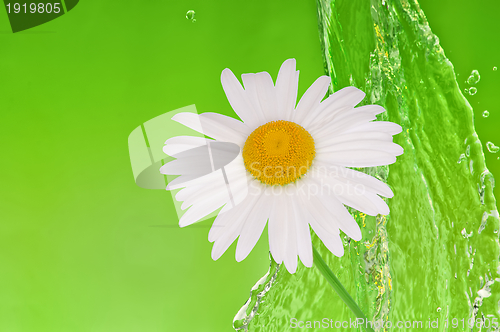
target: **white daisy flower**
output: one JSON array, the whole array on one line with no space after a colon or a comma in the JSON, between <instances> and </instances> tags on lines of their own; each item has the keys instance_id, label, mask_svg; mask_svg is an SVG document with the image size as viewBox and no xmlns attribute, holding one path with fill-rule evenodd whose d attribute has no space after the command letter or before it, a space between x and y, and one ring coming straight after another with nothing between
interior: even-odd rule
<instances>
[{"instance_id":1,"label":"white daisy flower","mask_svg":"<svg viewBox=\"0 0 500 332\"><path fill-rule=\"evenodd\" d=\"M209 232L209 241L214 242L212 257L216 261L238 237L236 261L245 259L257 242L268 222L270 252L277 263L283 263L291 274L297 270L297 255L305 266L310 267L314 264L309 225L332 253L340 257L344 252L339 230L354 240L361 241L361 229L344 206L349 206L369 215L388 214L390 209L380 196L391 198L394 194L386 184L364 173L354 170L349 167L369 167L393 164L404 149L392 142L392 136L401 132L401 127L393 122L376 121L376 115L385 111L383 107L375 105L355 107L365 97L365 93L354 87L344 88L322 101L330 85L330 77L324 76L317 79L296 104L299 73L296 69L295 59L288 59L281 65L275 85L267 72L242 75L243 87L229 69L224 69L220 78L229 103L242 121L216 113L178 113L172 119L213 139L184 136L173 137L166 142L163 152L178 158L159 169L162 174L181 175L167 186L167 190L183 188L176 195L177 201L183 201L182 209L190 207L180 218L180 227L190 225L221 208ZM204 163L201 156L208 156L209 161Z\"/></svg>"}]
</instances>

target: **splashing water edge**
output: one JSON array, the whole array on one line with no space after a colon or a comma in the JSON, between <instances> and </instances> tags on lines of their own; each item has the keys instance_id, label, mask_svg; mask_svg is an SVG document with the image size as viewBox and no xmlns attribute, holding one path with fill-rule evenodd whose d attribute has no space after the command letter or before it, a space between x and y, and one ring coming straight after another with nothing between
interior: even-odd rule
<instances>
[{"instance_id":1,"label":"splashing water edge","mask_svg":"<svg viewBox=\"0 0 500 332\"><path fill-rule=\"evenodd\" d=\"M363 240L356 242L344 237L345 255L339 259L330 253L313 233L312 243L370 320L383 322L420 321L424 328L430 320L439 319L439 331L451 330L452 318L486 322L499 317L500 285L498 259L500 253L498 233L499 217L493 192L494 180L485 163L483 150L474 128L472 108L460 91L451 62L446 57L437 37L432 33L424 14L415 0L373 0L369 3L359 0L317 0L319 30L326 74L332 78L332 92L353 84L367 93L364 104L380 104L388 110L378 118L402 124L403 132L395 137L395 142L404 147L405 152L396 163L387 167L365 168L365 172L387 182L396 195L388 201L391 211L390 215L374 217L350 210L362 229ZM293 321L347 321L356 319L315 268L307 268L300 264L296 274L291 275L284 269L278 269L272 258L270 271L253 289L249 300L235 318L234 326L241 330L273 332L293 330ZM482 330L476 326L468 331ZM348 330L362 331L359 327Z\"/></svg>"}]
</instances>

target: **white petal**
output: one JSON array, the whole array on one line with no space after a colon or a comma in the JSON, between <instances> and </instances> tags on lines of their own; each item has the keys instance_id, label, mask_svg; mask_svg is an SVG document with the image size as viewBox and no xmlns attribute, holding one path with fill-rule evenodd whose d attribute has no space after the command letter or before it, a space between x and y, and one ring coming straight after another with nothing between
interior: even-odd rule
<instances>
[{"instance_id":1,"label":"white petal","mask_svg":"<svg viewBox=\"0 0 500 332\"><path fill-rule=\"evenodd\" d=\"M221 191L216 194L211 196L210 198L206 199L191 207L183 214L179 221L179 226L184 227L194 223L198 221L202 218L213 212L221 207L229 201L229 198L226 192Z\"/></svg>"},{"instance_id":2,"label":"white petal","mask_svg":"<svg viewBox=\"0 0 500 332\"><path fill-rule=\"evenodd\" d=\"M219 237L223 235L228 228L227 225L231 225L236 219L243 215L244 218L253 212L251 209L262 192L259 187L256 189L251 187L246 191L246 195L239 201L237 201L236 197L238 193L235 194L235 190L241 190L237 188L235 189L231 187L231 191L235 205L229 204L223 207L216 218L212 227L210 230L208 238L210 242L216 241Z\"/></svg>"},{"instance_id":3,"label":"white petal","mask_svg":"<svg viewBox=\"0 0 500 332\"><path fill-rule=\"evenodd\" d=\"M221 195L224 195L226 203L230 201L230 197L229 192L224 179L213 183L208 186L204 186L191 193L180 198L179 194L191 188L191 187L183 189L176 195L176 199L183 201L181 208L183 210L192 205L198 204L204 202L202 201L210 200L214 197Z\"/></svg>"},{"instance_id":4,"label":"white petal","mask_svg":"<svg viewBox=\"0 0 500 332\"><path fill-rule=\"evenodd\" d=\"M307 206L305 206L297 195L290 197L294 200L292 202L293 212L296 216L296 224L297 246L297 252L303 264L307 267L312 267L313 261L313 257L312 246L309 227L308 221L311 217L307 211Z\"/></svg>"},{"instance_id":5,"label":"white petal","mask_svg":"<svg viewBox=\"0 0 500 332\"><path fill-rule=\"evenodd\" d=\"M308 267L312 267L313 263L313 256L311 238L310 234L309 225L305 220L302 220L297 222L297 242L298 252L300 259L304 265L304 266Z\"/></svg>"},{"instance_id":6,"label":"white petal","mask_svg":"<svg viewBox=\"0 0 500 332\"><path fill-rule=\"evenodd\" d=\"M336 144L346 142L357 140L378 140L392 142L393 140L392 135L382 132L371 131L371 132L344 133L341 135L337 135L330 137L326 137L322 139L315 139L315 146L317 150L326 147Z\"/></svg>"},{"instance_id":7,"label":"white petal","mask_svg":"<svg viewBox=\"0 0 500 332\"><path fill-rule=\"evenodd\" d=\"M314 197L307 197L301 194L300 198L306 209L304 209L308 223L310 224L313 230L320 238L327 248L329 250L338 257L341 257L344 253L342 242L340 239L339 234L338 224L334 216L332 216L330 212ZM313 261L311 251L311 260L310 264L312 265Z\"/></svg>"},{"instance_id":8,"label":"white petal","mask_svg":"<svg viewBox=\"0 0 500 332\"><path fill-rule=\"evenodd\" d=\"M373 115L377 115L386 111L382 106L378 105L366 105L364 106L356 107L355 109L359 112L365 112L370 113Z\"/></svg>"},{"instance_id":9,"label":"white petal","mask_svg":"<svg viewBox=\"0 0 500 332\"><path fill-rule=\"evenodd\" d=\"M221 82L226 95L229 102L233 109L243 122L252 129L256 128L259 124L259 119L257 115L256 117L255 111L250 103L247 98L245 92L243 88L233 73L227 68L222 71L221 78Z\"/></svg>"},{"instance_id":10,"label":"white petal","mask_svg":"<svg viewBox=\"0 0 500 332\"><path fill-rule=\"evenodd\" d=\"M359 226L339 200L333 193L327 191L319 192L317 179L308 179L307 183L309 187L304 190L308 193L301 195L301 199L309 206L308 211L316 221L321 222L321 226L326 229L329 233L333 233L337 232L339 228L350 237L357 241L361 240L361 232ZM316 192L312 190L316 188Z\"/></svg>"},{"instance_id":11,"label":"white petal","mask_svg":"<svg viewBox=\"0 0 500 332\"><path fill-rule=\"evenodd\" d=\"M257 111L260 122L263 124L273 120L278 120L276 117L276 93L271 76L266 72L260 72L262 73L250 74L243 74L242 79L248 99L252 104L254 109Z\"/></svg>"},{"instance_id":12,"label":"white petal","mask_svg":"<svg viewBox=\"0 0 500 332\"><path fill-rule=\"evenodd\" d=\"M206 158L198 157L194 159L198 162L193 162L194 160L190 158L178 159L169 162L164 165L160 168L160 173L170 175L193 175L202 176L211 172L212 168L209 156L207 151Z\"/></svg>"},{"instance_id":13,"label":"white petal","mask_svg":"<svg viewBox=\"0 0 500 332\"><path fill-rule=\"evenodd\" d=\"M224 115L213 113L208 113L198 114L186 112L184 113L179 113L173 116L171 119L207 136L211 137L219 141L228 142L233 142L239 145L243 144L250 131L250 129L243 123L233 118Z\"/></svg>"},{"instance_id":14,"label":"white petal","mask_svg":"<svg viewBox=\"0 0 500 332\"><path fill-rule=\"evenodd\" d=\"M222 255L237 238L241 229L243 225L244 219L243 221L241 217L236 220L232 226L230 231L227 229L227 233L223 233L219 239L214 243L212 250L211 256L213 260L218 260Z\"/></svg>"},{"instance_id":15,"label":"white petal","mask_svg":"<svg viewBox=\"0 0 500 332\"><path fill-rule=\"evenodd\" d=\"M212 249L212 259L217 260L225 252L238 236L241 232L243 226L247 219L252 219L252 211L259 196L249 196L249 202L245 209L231 221L227 225L222 231L219 238L216 239L214 245Z\"/></svg>"},{"instance_id":16,"label":"white petal","mask_svg":"<svg viewBox=\"0 0 500 332\"><path fill-rule=\"evenodd\" d=\"M353 127L345 131L346 134L349 133L359 132L378 131L386 133L392 135L396 135L402 131L402 127L396 123L385 121L377 121L375 122L371 122Z\"/></svg>"},{"instance_id":17,"label":"white petal","mask_svg":"<svg viewBox=\"0 0 500 332\"><path fill-rule=\"evenodd\" d=\"M290 197L284 197L285 209L287 211L285 225L283 231L285 234L285 249L284 262L288 272L292 274L296 272L297 266L297 252L296 221L296 216L293 212L293 208L291 202Z\"/></svg>"},{"instance_id":18,"label":"white petal","mask_svg":"<svg viewBox=\"0 0 500 332\"><path fill-rule=\"evenodd\" d=\"M386 152L369 150L356 150L354 151L346 151L332 152L324 153L316 157L318 161L323 161L327 163L335 164L340 166L353 167L372 167L392 164L392 163L396 162L396 157L392 154Z\"/></svg>"},{"instance_id":19,"label":"white petal","mask_svg":"<svg viewBox=\"0 0 500 332\"><path fill-rule=\"evenodd\" d=\"M170 162L164 165L160 168L160 173L174 175L180 174L184 177L168 184L167 190L175 189L191 185L203 183L209 185L212 178L200 179L205 176L223 168L231 175L231 181L235 182L235 173L238 174L237 179L244 178L245 171L244 164L239 162L239 158L241 158L241 153L240 149L236 144L227 142L219 142L210 140L209 144L191 149L181 152L176 155L177 159ZM218 177L219 179L224 178L220 170Z\"/></svg>"},{"instance_id":20,"label":"white petal","mask_svg":"<svg viewBox=\"0 0 500 332\"><path fill-rule=\"evenodd\" d=\"M294 113L293 119L296 123L300 124L304 118L318 106L328 90L331 80L329 76L321 76L314 82L304 94L301 98Z\"/></svg>"},{"instance_id":21,"label":"white petal","mask_svg":"<svg viewBox=\"0 0 500 332\"><path fill-rule=\"evenodd\" d=\"M233 142L241 146L243 145L246 139L251 132L251 129L244 123L231 117L216 113L207 112L200 114L203 130L207 129L208 134L206 135L220 141L229 142Z\"/></svg>"},{"instance_id":22,"label":"white petal","mask_svg":"<svg viewBox=\"0 0 500 332\"><path fill-rule=\"evenodd\" d=\"M207 144L177 153L175 156L177 159L166 164L160 168L160 172L164 174L170 174L174 175L181 174L196 174L202 176L227 165L237 157L240 152L239 146L234 143L228 142L220 142L211 140L207 140Z\"/></svg>"},{"instance_id":23,"label":"white petal","mask_svg":"<svg viewBox=\"0 0 500 332\"><path fill-rule=\"evenodd\" d=\"M342 108L340 111L333 114L326 118L320 123L318 123L318 127L328 123L329 127L332 124L340 122L347 122L351 121L356 118L357 115L361 114L365 114L368 118L372 119L376 119L376 115L386 110L382 107L377 105L368 105L360 107L352 108Z\"/></svg>"},{"instance_id":24,"label":"white petal","mask_svg":"<svg viewBox=\"0 0 500 332\"><path fill-rule=\"evenodd\" d=\"M333 121L321 123L316 129L310 129L309 131L313 137L321 138L324 137L330 137L335 135L339 135L345 132L349 129L369 122L376 119L376 116L369 113L361 112L355 112L354 110L348 114L348 115L337 121L334 117Z\"/></svg>"},{"instance_id":25,"label":"white petal","mask_svg":"<svg viewBox=\"0 0 500 332\"><path fill-rule=\"evenodd\" d=\"M209 242L213 242L216 240L229 229L228 227L236 218L244 213L247 209L248 205L253 201L249 197L239 204L237 206L233 207L229 205L224 206L218 214L209 232L208 237Z\"/></svg>"},{"instance_id":26,"label":"white petal","mask_svg":"<svg viewBox=\"0 0 500 332\"><path fill-rule=\"evenodd\" d=\"M312 225L311 219L314 219L317 223L321 224L324 229L330 233L335 234L340 234L339 225L335 217L336 216L331 216L330 212L320 203L314 195L308 195L312 192L308 190L307 195L303 194L299 195L300 200L302 201L302 205L306 207L303 211L307 211L306 216L308 223Z\"/></svg>"},{"instance_id":27,"label":"white petal","mask_svg":"<svg viewBox=\"0 0 500 332\"><path fill-rule=\"evenodd\" d=\"M165 146L163 148L164 153L170 156L175 156L175 155L188 150L202 146L205 146L207 143L207 139L202 137L186 136L177 136L169 139L165 142Z\"/></svg>"},{"instance_id":28,"label":"white petal","mask_svg":"<svg viewBox=\"0 0 500 332\"><path fill-rule=\"evenodd\" d=\"M296 59L287 59L282 65L279 71L276 83L277 107L277 117L281 120L290 120L292 113L295 108L298 88L298 73L296 70Z\"/></svg>"},{"instance_id":29,"label":"white petal","mask_svg":"<svg viewBox=\"0 0 500 332\"><path fill-rule=\"evenodd\" d=\"M309 113L302 123L304 127L308 127L313 125L316 123L320 123L324 121L332 114L335 114L342 110L347 110L351 109L360 102L362 101L365 96L364 92L354 87L350 86L342 89L338 91L331 95L321 103L319 107L313 112Z\"/></svg>"},{"instance_id":30,"label":"white petal","mask_svg":"<svg viewBox=\"0 0 500 332\"><path fill-rule=\"evenodd\" d=\"M279 195L272 195L267 198L272 200L272 207L271 212L268 223L268 233L270 250L273 257L275 261L279 264L281 264L284 258L285 253L284 253L282 248L284 241L283 230L285 226L286 218L286 210L283 204L282 197Z\"/></svg>"},{"instance_id":31,"label":"white petal","mask_svg":"<svg viewBox=\"0 0 500 332\"><path fill-rule=\"evenodd\" d=\"M398 156L404 153L403 148L399 145L392 142L377 140L371 139L373 140L354 140L333 144L327 147L319 148L316 150L317 154L329 152L353 151L362 150L373 150L386 152L393 155Z\"/></svg>"},{"instance_id":32,"label":"white petal","mask_svg":"<svg viewBox=\"0 0 500 332\"><path fill-rule=\"evenodd\" d=\"M327 231L316 221L313 218L310 223L313 230L318 236L330 252L339 257L342 257L344 253L344 250L341 238L340 238L339 234L334 234Z\"/></svg>"},{"instance_id":33,"label":"white petal","mask_svg":"<svg viewBox=\"0 0 500 332\"><path fill-rule=\"evenodd\" d=\"M388 215L390 212L390 210L387 204L382 198L375 194L369 193L367 193L366 196L368 198L377 206L378 212L380 214L384 215Z\"/></svg>"},{"instance_id":34,"label":"white petal","mask_svg":"<svg viewBox=\"0 0 500 332\"><path fill-rule=\"evenodd\" d=\"M361 240L362 237L360 228L356 221L338 199L333 195L318 195L319 200L322 204L331 214L335 216L337 222L341 230L354 240L357 241Z\"/></svg>"},{"instance_id":35,"label":"white petal","mask_svg":"<svg viewBox=\"0 0 500 332\"><path fill-rule=\"evenodd\" d=\"M376 205L366 196L371 195L376 195L367 191L362 188L358 188L348 183L343 183L334 178L326 178L322 179L325 180L324 184L329 184L332 186L327 188L321 188L326 191L331 189L332 193L337 197L339 201L346 205L358 210L359 211L373 216L378 214L378 209Z\"/></svg>"},{"instance_id":36,"label":"white petal","mask_svg":"<svg viewBox=\"0 0 500 332\"><path fill-rule=\"evenodd\" d=\"M189 197L199 191L199 190L204 188L204 186L202 185L192 185L190 186L189 186L180 190L175 196L176 200L180 202L182 202Z\"/></svg>"},{"instance_id":37,"label":"white petal","mask_svg":"<svg viewBox=\"0 0 500 332\"><path fill-rule=\"evenodd\" d=\"M238 262L246 258L253 248L259 239L264 229L270 214L271 204L263 195L258 201L255 206L252 217L247 219L239 237L235 257Z\"/></svg>"},{"instance_id":38,"label":"white petal","mask_svg":"<svg viewBox=\"0 0 500 332\"><path fill-rule=\"evenodd\" d=\"M228 184L234 200L234 204L239 204L249 194L249 190L259 190L260 192L262 186L261 183L256 180L246 171L241 153L233 160L233 161L224 167L226 177Z\"/></svg>"},{"instance_id":39,"label":"white petal","mask_svg":"<svg viewBox=\"0 0 500 332\"><path fill-rule=\"evenodd\" d=\"M317 172L321 172L320 174L326 173L328 176L332 176L337 178L337 180L351 183L354 185L360 185L364 186L367 190L372 192L389 198L393 197L393 193L389 186L383 182L367 174L352 169L334 165L330 165L316 160L316 164L313 170L315 175Z\"/></svg>"},{"instance_id":40,"label":"white petal","mask_svg":"<svg viewBox=\"0 0 500 332\"><path fill-rule=\"evenodd\" d=\"M198 175L178 175L174 180L170 181L167 185L166 190L171 190L181 188L186 186L183 184L194 179L198 178Z\"/></svg>"},{"instance_id":41,"label":"white petal","mask_svg":"<svg viewBox=\"0 0 500 332\"><path fill-rule=\"evenodd\" d=\"M185 187L194 186L205 186L210 185L215 182L223 182L224 178L221 169L213 172L211 170L207 174L201 175L197 173L182 175L186 180L189 177L193 177L193 178L184 182L179 181L178 183L173 181L167 185L167 190L173 190ZM173 161L166 164L160 169L162 173L166 171L162 168L169 164L175 162Z\"/></svg>"}]
</instances>

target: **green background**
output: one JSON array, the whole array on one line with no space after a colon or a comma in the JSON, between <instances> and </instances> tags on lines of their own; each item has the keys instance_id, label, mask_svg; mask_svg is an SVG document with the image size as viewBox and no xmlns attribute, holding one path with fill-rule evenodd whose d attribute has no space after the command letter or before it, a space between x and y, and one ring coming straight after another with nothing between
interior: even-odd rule
<instances>
[{"instance_id":1,"label":"green background","mask_svg":"<svg viewBox=\"0 0 500 332\"><path fill-rule=\"evenodd\" d=\"M239 264L234 260L234 244L216 263L210 258L211 244L207 239L210 222L182 229L173 227L177 222L169 193L161 190L144 190L135 185L128 156L127 137L134 128L157 115L194 103L200 112L218 112L234 115L220 86L220 72L228 66L237 75L248 72L269 71L274 79L283 60L295 57L300 71L299 96L323 71L314 1L257 1L250 2L218 1L153 2L149 1L80 2L71 12L53 21L23 32L12 34L5 11L0 13L0 97L2 164L0 243L0 331L230 331L233 317L248 297L250 288L268 269L267 236L263 236L249 257ZM493 66L500 66L500 23L495 21L500 5L493 1L479 5L464 1L424 0L421 4L447 55L454 64L462 89L468 86L465 81L473 69L479 70L481 77L476 96L466 96L474 108L476 128L483 145L490 140L500 146L498 93L500 86L500 71L492 72ZM500 153L492 154L485 150L487 165L496 178L500 178ZM190 8L196 11L196 22L192 23L184 17ZM485 109L491 111L488 119L480 116Z\"/></svg>"}]
</instances>

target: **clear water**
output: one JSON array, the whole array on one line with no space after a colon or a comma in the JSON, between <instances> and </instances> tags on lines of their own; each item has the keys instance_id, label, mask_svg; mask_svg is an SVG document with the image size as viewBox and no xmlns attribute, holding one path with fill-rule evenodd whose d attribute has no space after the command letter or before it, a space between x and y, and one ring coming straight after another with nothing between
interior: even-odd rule
<instances>
[{"instance_id":1,"label":"clear water","mask_svg":"<svg viewBox=\"0 0 500 332\"><path fill-rule=\"evenodd\" d=\"M371 217L352 211L363 230L363 240L359 242L345 240L346 254L341 258L335 257L313 236L315 246L370 320L396 321L422 321L424 325L439 318L439 331L491 331L499 329L468 327L467 320L471 318L486 324L499 316L500 285L497 273L499 252L499 218L493 193L494 179L486 167L482 147L474 129L472 109L459 88L453 68L415 0L372 0L369 6L365 0L318 0L318 18L325 62L325 70L332 78L334 91L353 84L368 93L364 103L383 105L387 110L382 119L402 124L403 130L394 140L406 149L395 165L364 170L387 182L393 189L395 196L389 200L390 216ZM315 268L308 269L300 265L297 273L292 275L271 261L270 272L259 281L251 292L250 299L235 317L235 329L266 332L296 330L289 327L291 318L304 321L318 321L327 318L337 322L355 318ZM480 74L471 73L471 84L477 83ZM450 321L448 328L444 327L444 320ZM361 329L343 328L349 332Z\"/></svg>"}]
</instances>

